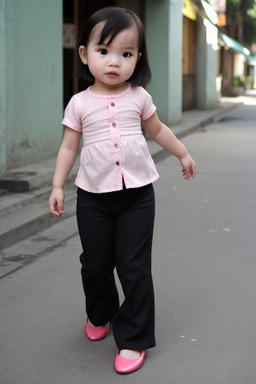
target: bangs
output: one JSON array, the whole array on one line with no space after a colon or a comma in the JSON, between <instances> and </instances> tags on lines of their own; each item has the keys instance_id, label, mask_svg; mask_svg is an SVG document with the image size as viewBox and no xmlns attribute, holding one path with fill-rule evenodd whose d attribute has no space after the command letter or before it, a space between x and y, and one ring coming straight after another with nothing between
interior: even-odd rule
<instances>
[{"instance_id":1,"label":"bangs","mask_svg":"<svg viewBox=\"0 0 256 384\"><path fill-rule=\"evenodd\" d=\"M100 45L104 43L108 45L111 43L118 33L130 27L134 24L134 22L131 18L127 17L128 15L116 15L111 15L106 21L99 37L97 44Z\"/></svg>"}]
</instances>

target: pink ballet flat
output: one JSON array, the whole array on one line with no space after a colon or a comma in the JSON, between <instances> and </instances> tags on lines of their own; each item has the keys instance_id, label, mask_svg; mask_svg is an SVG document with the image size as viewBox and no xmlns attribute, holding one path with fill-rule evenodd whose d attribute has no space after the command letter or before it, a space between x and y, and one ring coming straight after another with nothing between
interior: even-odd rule
<instances>
[{"instance_id":1,"label":"pink ballet flat","mask_svg":"<svg viewBox=\"0 0 256 384\"><path fill-rule=\"evenodd\" d=\"M88 322L88 316L86 316L85 332L86 332L88 338L93 341L97 341L102 339L106 337L109 332L109 330L110 326L104 327L97 327L91 326Z\"/></svg>"},{"instance_id":2,"label":"pink ballet flat","mask_svg":"<svg viewBox=\"0 0 256 384\"><path fill-rule=\"evenodd\" d=\"M137 359L127 359L120 356L119 353L120 352L118 349L117 354L115 360L115 370L119 373L124 373L122 374L134 372L139 369L142 365L145 357L146 351L147 350L142 350L141 352L141 356Z\"/></svg>"}]
</instances>

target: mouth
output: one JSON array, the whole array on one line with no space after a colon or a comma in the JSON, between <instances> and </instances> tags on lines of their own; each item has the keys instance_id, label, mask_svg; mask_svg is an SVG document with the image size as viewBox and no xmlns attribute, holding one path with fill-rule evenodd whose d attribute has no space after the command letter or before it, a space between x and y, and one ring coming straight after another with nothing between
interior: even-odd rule
<instances>
[{"instance_id":1,"label":"mouth","mask_svg":"<svg viewBox=\"0 0 256 384\"><path fill-rule=\"evenodd\" d=\"M110 73L109 71L106 75L110 78L114 78L118 77L118 74L116 72L112 71Z\"/></svg>"}]
</instances>

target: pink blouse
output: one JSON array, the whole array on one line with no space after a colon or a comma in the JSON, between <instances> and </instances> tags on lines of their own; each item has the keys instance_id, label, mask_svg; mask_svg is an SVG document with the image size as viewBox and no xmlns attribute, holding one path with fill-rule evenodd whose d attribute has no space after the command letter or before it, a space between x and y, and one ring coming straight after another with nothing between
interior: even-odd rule
<instances>
[{"instance_id":1,"label":"pink blouse","mask_svg":"<svg viewBox=\"0 0 256 384\"><path fill-rule=\"evenodd\" d=\"M132 87L128 84L126 90L117 95L101 95L93 93L89 88L73 96L66 108L62 124L83 134L83 144L80 156L80 167L75 182L77 186L84 190L95 193L101 193L122 190L122 177L127 188L134 188L146 185L156 180L159 176L142 132L141 121L145 120L152 116L156 109L149 94L141 87Z\"/></svg>"}]
</instances>

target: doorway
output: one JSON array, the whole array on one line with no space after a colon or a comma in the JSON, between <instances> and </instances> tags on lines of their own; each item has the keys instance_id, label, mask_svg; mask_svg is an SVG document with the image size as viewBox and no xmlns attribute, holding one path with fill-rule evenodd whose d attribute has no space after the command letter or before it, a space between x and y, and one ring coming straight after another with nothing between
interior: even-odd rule
<instances>
[{"instance_id":1,"label":"doorway","mask_svg":"<svg viewBox=\"0 0 256 384\"><path fill-rule=\"evenodd\" d=\"M85 23L92 14L99 9L104 7L116 5L116 0L63 0L63 69L64 79L63 83L64 93L64 108L65 108L71 97L76 93L88 87L85 81L77 78L77 65L79 58L77 52L77 45L76 41L80 34Z\"/></svg>"}]
</instances>

